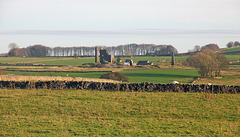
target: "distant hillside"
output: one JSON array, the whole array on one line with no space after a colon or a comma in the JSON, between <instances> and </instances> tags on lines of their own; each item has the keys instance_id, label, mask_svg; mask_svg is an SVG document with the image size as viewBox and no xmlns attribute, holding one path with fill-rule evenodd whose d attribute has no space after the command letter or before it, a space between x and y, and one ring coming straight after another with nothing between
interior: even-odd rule
<instances>
[{"instance_id":1,"label":"distant hillside","mask_svg":"<svg viewBox=\"0 0 240 137\"><path fill-rule=\"evenodd\" d=\"M225 48L219 51L222 53L228 55L240 55L240 47L235 47L231 48Z\"/></svg>"}]
</instances>

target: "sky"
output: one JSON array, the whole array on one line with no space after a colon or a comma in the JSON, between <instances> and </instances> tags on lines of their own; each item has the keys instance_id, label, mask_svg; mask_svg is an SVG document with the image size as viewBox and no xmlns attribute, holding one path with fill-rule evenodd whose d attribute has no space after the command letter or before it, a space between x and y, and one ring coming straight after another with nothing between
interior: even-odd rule
<instances>
[{"instance_id":1,"label":"sky","mask_svg":"<svg viewBox=\"0 0 240 137\"><path fill-rule=\"evenodd\" d=\"M32 0L0 0L0 39L1 53L7 52L9 43L15 43L20 47L26 47L31 45L40 44L51 47L62 46L94 46L98 45L113 46L134 43L140 44L144 43L161 45L164 44L173 45L180 52L185 52L197 45L203 46L210 43L215 43L223 47L230 41L240 41L240 0L120 0Z\"/></svg>"}]
</instances>

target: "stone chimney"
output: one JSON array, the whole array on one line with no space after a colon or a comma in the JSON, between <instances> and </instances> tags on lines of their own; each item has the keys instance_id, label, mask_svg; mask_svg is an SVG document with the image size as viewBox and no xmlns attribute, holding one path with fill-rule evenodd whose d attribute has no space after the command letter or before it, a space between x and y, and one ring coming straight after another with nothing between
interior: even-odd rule
<instances>
[{"instance_id":1,"label":"stone chimney","mask_svg":"<svg viewBox=\"0 0 240 137\"><path fill-rule=\"evenodd\" d=\"M98 63L99 62L98 51L98 47L95 47L95 63Z\"/></svg>"}]
</instances>

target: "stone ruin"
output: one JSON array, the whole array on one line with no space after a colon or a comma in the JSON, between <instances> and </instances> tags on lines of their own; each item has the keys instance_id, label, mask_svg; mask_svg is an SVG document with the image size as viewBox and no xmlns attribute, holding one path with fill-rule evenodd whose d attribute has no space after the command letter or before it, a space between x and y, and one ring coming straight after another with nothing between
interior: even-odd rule
<instances>
[{"instance_id":1,"label":"stone ruin","mask_svg":"<svg viewBox=\"0 0 240 137\"><path fill-rule=\"evenodd\" d=\"M112 63L114 63L114 55L110 55L106 49L101 48L100 51L100 63L103 64L107 62ZM95 63L98 63L98 49L96 46L95 51Z\"/></svg>"}]
</instances>

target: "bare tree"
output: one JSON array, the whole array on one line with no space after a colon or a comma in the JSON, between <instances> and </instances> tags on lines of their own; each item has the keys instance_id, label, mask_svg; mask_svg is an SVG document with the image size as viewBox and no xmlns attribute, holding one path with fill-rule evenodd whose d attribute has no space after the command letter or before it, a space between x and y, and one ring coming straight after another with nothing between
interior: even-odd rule
<instances>
[{"instance_id":1,"label":"bare tree","mask_svg":"<svg viewBox=\"0 0 240 137\"><path fill-rule=\"evenodd\" d=\"M233 45L235 47L239 47L240 46L240 42L239 41L235 41Z\"/></svg>"},{"instance_id":2,"label":"bare tree","mask_svg":"<svg viewBox=\"0 0 240 137\"><path fill-rule=\"evenodd\" d=\"M9 56L18 56L19 47L18 47L16 43L10 43L8 46L10 49L8 53Z\"/></svg>"},{"instance_id":3,"label":"bare tree","mask_svg":"<svg viewBox=\"0 0 240 137\"><path fill-rule=\"evenodd\" d=\"M196 68L199 69L199 74L203 77L207 77L220 76L220 74L221 70L227 67L228 61L224 55L219 53L217 53L211 50L204 50L200 52L199 52L196 54L189 57L186 61L186 62L188 65Z\"/></svg>"},{"instance_id":4,"label":"bare tree","mask_svg":"<svg viewBox=\"0 0 240 137\"><path fill-rule=\"evenodd\" d=\"M10 43L8 46L9 49L12 49L19 48L16 43Z\"/></svg>"},{"instance_id":5,"label":"bare tree","mask_svg":"<svg viewBox=\"0 0 240 137\"><path fill-rule=\"evenodd\" d=\"M194 47L194 51L197 52L201 51L201 46L197 45L195 46Z\"/></svg>"},{"instance_id":6,"label":"bare tree","mask_svg":"<svg viewBox=\"0 0 240 137\"><path fill-rule=\"evenodd\" d=\"M202 50L207 50L218 51L220 49L218 45L216 44L209 44L204 46L203 45Z\"/></svg>"},{"instance_id":7,"label":"bare tree","mask_svg":"<svg viewBox=\"0 0 240 137\"><path fill-rule=\"evenodd\" d=\"M228 42L227 46L226 44L227 48L231 48L235 45L234 44L231 40L231 42Z\"/></svg>"}]
</instances>

